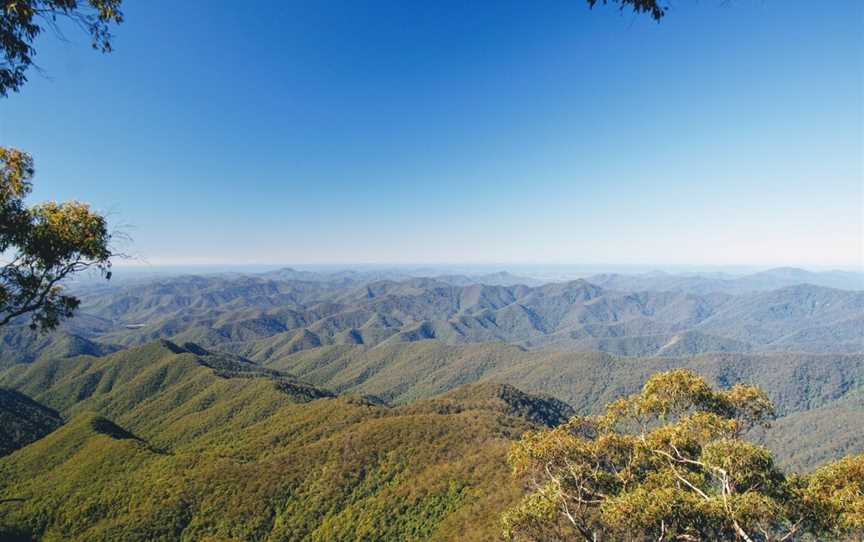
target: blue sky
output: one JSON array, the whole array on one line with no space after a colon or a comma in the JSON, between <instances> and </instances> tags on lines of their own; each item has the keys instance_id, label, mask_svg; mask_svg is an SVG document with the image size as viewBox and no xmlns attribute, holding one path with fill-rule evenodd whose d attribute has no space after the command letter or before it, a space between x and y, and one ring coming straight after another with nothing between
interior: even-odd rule
<instances>
[{"instance_id":1,"label":"blue sky","mask_svg":"<svg viewBox=\"0 0 864 542\"><path fill-rule=\"evenodd\" d=\"M402 2L392 1L222 2L128 1L125 23L116 31L115 52L104 56L90 51L84 37L69 30L67 44L48 36L40 41L36 60L46 75L34 72L21 93L0 102L0 143L32 151L38 165L33 200L80 198L109 213L113 223L133 237L124 250L151 264L224 263L578 263L860 266L864 257L864 127L864 3L840 0L814 8L811 1L774 0L677 2L662 24L602 6L591 11L579 0L536 2Z\"/></svg>"}]
</instances>

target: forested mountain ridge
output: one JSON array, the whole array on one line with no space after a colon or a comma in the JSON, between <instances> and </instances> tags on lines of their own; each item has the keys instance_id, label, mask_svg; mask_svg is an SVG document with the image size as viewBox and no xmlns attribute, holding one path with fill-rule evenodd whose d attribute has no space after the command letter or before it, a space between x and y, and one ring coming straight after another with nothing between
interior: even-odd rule
<instances>
[{"instance_id":1,"label":"forested mountain ridge","mask_svg":"<svg viewBox=\"0 0 864 542\"><path fill-rule=\"evenodd\" d=\"M238 393L227 384L248 378L297 402L346 394L367 398L374 404L411 405L423 399L470 401L470 395L451 395L463 385L481 385L488 396L519 403L522 391L548 397L542 412L511 406L515 412L541 424L556 424L573 412L594 413L616 398L638 389L652 373L687 366L722 388L744 381L762 386L776 404L779 420L767 434L756 436L762 441L785 444L774 449L782 461L797 468L810 468L845 451L864 449L862 417L846 414L855 411L859 390L864 389L864 354L835 355L714 353L678 358L644 358L620 357L604 353L574 353L525 350L521 347L496 343L453 346L439 341L427 340L409 343L397 343L370 348L344 345L317 348L274 359L264 367L235 355L212 353L192 343L182 347L164 340L106 356L45 359L0 371L0 385L17 390L68 417L82 410L96 410L136 433L143 427L170 425L165 412L178 413L175 402L191 393L205 393L211 398ZM832 446L806 446L796 443L795 434L814 420L834 416L845 423L821 426L821 438ZM126 411L134 404L134 415ZM189 423L198 424L193 414Z\"/></svg>"},{"instance_id":2,"label":"forested mountain ridge","mask_svg":"<svg viewBox=\"0 0 864 542\"><path fill-rule=\"evenodd\" d=\"M69 353L101 353L162 338L238 354L260 362L324 345L361 344L366 346L431 339L457 344L502 341L531 349L546 348L565 351L600 351L629 356L679 356L710 352L782 352L847 353L864 351L864 292L839 290L810 285L796 285L768 291L736 295L721 293L694 294L670 291L618 292L581 280L537 286L454 285L432 278L411 278L399 281L311 281L252 275L192 276L153 280L114 287L83 289L81 314L63 329ZM36 337L22 326L6 331L0 351L4 364L33 361L44 351L57 351L56 340Z\"/></svg>"},{"instance_id":3,"label":"forested mountain ridge","mask_svg":"<svg viewBox=\"0 0 864 542\"><path fill-rule=\"evenodd\" d=\"M0 499L6 501L0 527L3 539L126 540L233 538L248 540L402 540L408 538L447 540L495 540L498 534L497 517L488 510L501 510L518 496L518 485L509 480L505 457L511 441L536 424L556 424L573 412L561 401L531 396L506 385L491 384L459 389L439 398L393 408L376 399L353 395L339 397L303 384L280 372L246 367L244 360L230 359L165 342L158 342L99 358L80 357L16 367L4 376L4 383L18 386L58 409L68 420L61 428L0 460Z\"/></svg>"},{"instance_id":4,"label":"forested mountain ridge","mask_svg":"<svg viewBox=\"0 0 864 542\"><path fill-rule=\"evenodd\" d=\"M373 349L337 345L299 353L264 368L238 356L210 352L196 345L159 341L101 357L81 356L16 365L0 373L0 384L26 393L64 416L65 425L0 460L0 499L7 508L0 525L4 539L125 540L233 538L248 540L497 540L499 535L498 514L522 494L517 480L511 478L505 459L511 443L528 428L557 425L575 412L587 414L638 387L654 372L685 365L724 387L743 381L761 383L775 402L780 416L768 433L754 432L751 437L769 443L790 466L809 468L831 457L862 450L860 400L864 393L864 356L852 355L709 354L679 359L621 358L601 353L549 353L500 344L450 345L435 341L383 345ZM559 400L524 392L511 384L518 381L522 387L556 395L570 393L576 409Z\"/></svg>"},{"instance_id":5,"label":"forested mountain ridge","mask_svg":"<svg viewBox=\"0 0 864 542\"><path fill-rule=\"evenodd\" d=\"M810 468L845 451L864 451L864 416L851 414L860 402L855 399L864 387L864 354L776 354L711 353L677 358L646 358L620 357L604 353L573 353L526 350L512 345L497 344L451 345L432 340L379 346L371 349L354 346L331 346L305 351L271 361L271 365L337 392L373 394L393 403L405 403L443 393L470 382L505 382L529 392L550 394L567 402L580 414L595 413L619 396L636 391L651 374L679 367L690 368L716 385L726 387L739 383L752 383L764 388L775 403L780 417L767 434L756 435L764 441L784 444L773 449L782 462L797 468ZM822 425L816 433L810 427L818 415L827 420L833 415L844 423ZM806 446L796 438L804 427L819 445Z\"/></svg>"}]
</instances>

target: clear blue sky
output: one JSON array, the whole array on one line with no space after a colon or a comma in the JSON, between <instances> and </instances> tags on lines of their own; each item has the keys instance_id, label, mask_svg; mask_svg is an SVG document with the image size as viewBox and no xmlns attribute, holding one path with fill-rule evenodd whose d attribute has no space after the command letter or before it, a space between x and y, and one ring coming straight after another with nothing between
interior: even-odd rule
<instances>
[{"instance_id":1,"label":"clear blue sky","mask_svg":"<svg viewBox=\"0 0 864 542\"><path fill-rule=\"evenodd\" d=\"M88 49L85 37L70 30L67 44L48 37L40 40L37 61L46 75L33 72L22 93L0 102L0 143L32 151L38 167L33 200L78 198L93 203L134 238L126 250L154 264L184 263L527 262L861 266L863 260L864 3L854 0L814 3L810 0L677 0L662 24L602 6L590 11L582 0L554 2L395 1L229 2L148 0L126 3L126 21L116 32L115 53L103 56Z\"/></svg>"}]
</instances>

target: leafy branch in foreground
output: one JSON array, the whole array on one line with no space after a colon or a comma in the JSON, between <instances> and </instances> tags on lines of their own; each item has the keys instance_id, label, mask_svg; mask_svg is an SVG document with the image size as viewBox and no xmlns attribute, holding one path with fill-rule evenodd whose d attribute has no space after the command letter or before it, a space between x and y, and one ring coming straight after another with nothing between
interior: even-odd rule
<instances>
[{"instance_id":1,"label":"leafy branch in foreground","mask_svg":"<svg viewBox=\"0 0 864 542\"><path fill-rule=\"evenodd\" d=\"M610 2L619 4L619 9L623 11L626 7L630 7L636 14L648 14L656 21L660 21L664 16L668 8L657 0L587 0L590 7L593 9L598 2L602 2L604 5Z\"/></svg>"},{"instance_id":2,"label":"leafy branch in foreground","mask_svg":"<svg viewBox=\"0 0 864 542\"><path fill-rule=\"evenodd\" d=\"M0 252L6 261L0 268L0 326L4 326L16 318L30 314L32 329L50 330L56 327L63 318L70 317L79 304L79 299L65 293L61 285L62 280L87 269L95 268L109 279L112 253L109 247L111 237L104 217L90 209L87 204L75 201L61 203L49 202L28 208L22 200L31 192L34 170L32 156L13 148L0 147Z\"/></svg>"},{"instance_id":3,"label":"leafy branch in foreground","mask_svg":"<svg viewBox=\"0 0 864 542\"><path fill-rule=\"evenodd\" d=\"M864 534L864 455L848 457L805 476L784 473L775 465L771 451L743 439L742 434L755 425L766 425L773 416L773 406L764 392L756 387L739 384L726 391L714 391L701 377L688 370L681 369L657 374L648 380L640 393L612 402L601 416L575 417L553 430L526 433L512 448L509 459L515 474L528 480L532 490L502 517L504 535L511 540L654 540L658 541L741 540L748 542L782 542L813 536L822 541Z\"/></svg>"},{"instance_id":4,"label":"leafy branch in foreground","mask_svg":"<svg viewBox=\"0 0 864 542\"><path fill-rule=\"evenodd\" d=\"M18 91L27 80L26 71L33 63L33 57L36 53L32 44L43 31L45 27L52 29L57 35L62 36L57 20L66 19L90 36L92 48L106 52L111 52L111 40L110 25L122 23L123 17L120 8L122 0L3 0L0 4L0 50L2 54L0 61L0 96L7 96L10 91Z\"/></svg>"}]
</instances>

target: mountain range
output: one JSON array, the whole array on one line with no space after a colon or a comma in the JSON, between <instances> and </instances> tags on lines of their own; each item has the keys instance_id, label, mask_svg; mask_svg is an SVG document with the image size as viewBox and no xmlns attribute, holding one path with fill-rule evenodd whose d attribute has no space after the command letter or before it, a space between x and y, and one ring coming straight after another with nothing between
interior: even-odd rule
<instances>
[{"instance_id":1,"label":"mountain range","mask_svg":"<svg viewBox=\"0 0 864 542\"><path fill-rule=\"evenodd\" d=\"M453 344L504 342L529 348L579 352L600 351L627 356L679 356L710 352L780 352L847 353L864 351L864 292L802 284L736 295L719 292L700 294L677 291L648 290L633 292L610 289L582 279L538 286L469 284L457 285L430 278L364 281L311 281L267 275L187 276L81 290L81 313L52 338L34 336L24 325L10 328L0 341L0 359L3 363L30 362L47 352L100 354L162 338L180 343L191 342L264 362L300 351L333 344L375 345L433 339Z\"/></svg>"},{"instance_id":2,"label":"mountain range","mask_svg":"<svg viewBox=\"0 0 864 542\"><path fill-rule=\"evenodd\" d=\"M720 292L732 294L740 294L771 290L802 284L808 284L830 288L860 291L864 290L864 272L838 270L815 272L793 267L783 267L742 275L731 275L727 273L669 273L657 271L638 274L619 274L615 273L591 275L587 277L590 282L611 289L625 291L674 291L701 294Z\"/></svg>"},{"instance_id":3,"label":"mountain range","mask_svg":"<svg viewBox=\"0 0 864 542\"><path fill-rule=\"evenodd\" d=\"M523 481L513 478L507 463L508 448L527 430L556 426L573 415L597 413L610 401L637 390L650 375L675 367L690 368L720 388L743 382L761 385L776 405L777 418L770 428L750 431L748 438L770 447L784 468L805 471L834 458L864 450L864 292L803 283L749 292L616 289L582 279L548 284L509 284L510 274L491 274L488 285L455 276L382 278L379 273L330 273L325 277L285 270L261 274L164 277L115 283L77 285L82 311L54 334L34 336L22 321L8 327L0 343L0 507L0 540L498 540L500 512L521 496Z\"/></svg>"}]
</instances>

